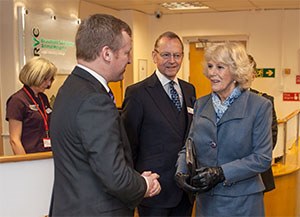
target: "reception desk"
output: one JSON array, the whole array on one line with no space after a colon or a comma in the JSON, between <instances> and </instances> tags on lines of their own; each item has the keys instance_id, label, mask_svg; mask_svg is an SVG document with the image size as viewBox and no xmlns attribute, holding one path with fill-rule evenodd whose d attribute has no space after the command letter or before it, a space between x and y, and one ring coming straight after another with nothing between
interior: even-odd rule
<instances>
[{"instance_id":1,"label":"reception desk","mask_svg":"<svg viewBox=\"0 0 300 217\"><path fill-rule=\"evenodd\" d=\"M51 152L41 153L24 155L0 157L0 217L43 217L48 214L51 196L54 174L53 160Z\"/></svg>"},{"instance_id":2,"label":"reception desk","mask_svg":"<svg viewBox=\"0 0 300 217\"><path fill-rule=\"evenodd\" d=\"M300 179L299 152L299 146L293 145L287 154L286 159L287 159L285 164L278 163L273 165L272 168L275 178L275 183L276 187L273 191L265 193L265 198L264 198L267 217L293 217L300 216L300 210L299 206L300 202Z\"/></svg>"},{"instance_id":3,"label":"reception desk","mask_svg":"<svg viewBox=\"0 0 300 217\"><path fill-rule=\"evenodd\" d=\"M0 216L11 217L43 217L48 214L54 177L54 166L51 152L42 153L14 156L0 157ZM273 165L273 171L275 175L275 179L276 189L265 194L266 217L293 217L300 216L298 205L300 204L299 183L299 167L291 163L286 165L278 164ZM195 209L192 215L195 216Z\"/></svg>"},{"instance_id":4,"label":"reception desk","mask_svg":"<svg viewBox=\"0 0 300 217\"><path fill-rule=\"evenodd\" d=\"M299 168L280 174L276 174L275 179L275 183L276 187L273 191L265 193L265 197L264 199L265 203L266 215L268 217L294 217L299 216L299 212L297 215L297 203L299 206L299 187L298 183L299 175Z\"/></svg>"}]
</instances>

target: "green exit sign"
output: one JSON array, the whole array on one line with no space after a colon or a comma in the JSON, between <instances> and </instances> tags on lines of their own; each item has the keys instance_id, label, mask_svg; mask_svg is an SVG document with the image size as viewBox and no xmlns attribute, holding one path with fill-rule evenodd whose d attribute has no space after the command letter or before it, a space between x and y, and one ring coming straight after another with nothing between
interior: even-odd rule
<instances>
[{"instance_id":1,"label":"green exit sign","mask_svg":"<svg viewBox=\"0 0 300 217\"><path fill-rule=\"evenodd\" d=\"M272 78L276 77L275 76L275 68L259 68L257 69L256 70L256 77Z\"/></svg>"}]
</instances>

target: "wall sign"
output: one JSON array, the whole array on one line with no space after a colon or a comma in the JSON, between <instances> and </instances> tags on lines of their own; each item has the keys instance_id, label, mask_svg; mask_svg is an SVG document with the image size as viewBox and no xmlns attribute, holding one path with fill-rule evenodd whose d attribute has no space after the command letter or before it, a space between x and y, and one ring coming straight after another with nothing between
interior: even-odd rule
<instances>
[{"instance_id":1,"label":"wall sign","mask_svg":"<svg viewBox=\"0 0 300 217\"><path fill-rule=\"evenodd\" d=\"M70 41L66 41L57 39L54 39L40 38L40 30L37 26L32 29L32 47L33 55L36 56L46 55L50 54L55 55L60 55L64 56L70 47L70 49L75 46L74 42Z\"/></svg>"},{"instance_id":2,"label":"wall sign","mask_svg":"<svg viewBox=\"0 0 300 217\"><path fill-rule=\"evenodd\" d=\"M283 95L283 101L300 101L300 92L284 92Z\"/></svg>"},{"instance_id":3,"label":"wall sign","mask_svg":"<svg viewBox=\"0 0 300 217\"><path fill-rule=\"evenodd\" d=\"M256 77L272 78L276 77L275 76L275 68L257 68L256 70L257 74L256 72Z\"/></svg>"},{"instance_id":4,"label":"wall sign","mask_svg":"<svg viewBox=\"0 0 300 217\"><path fill-rule=\"evenodd\" d=\"M40 56L48 59L56 65L60 74L69 74L76 64L76 58L75 37L78 26L78 20L57 16L50 15L49 13L41 11L39 12L21 7L18 10L18 22L22 30L19 34L19 46L22 54L20 56L20 61L23 65L30 59L35 56Z\"/></svg>"},{"instance_id":5,"label":"wall sign","mask_svg":"<svg viewBox=\"0 0 300 217\"><path fill-rule=\"evenodd\" d=\"M296 75L296 84L300 84L300 75Z\"/></svg>"}]
</instances>

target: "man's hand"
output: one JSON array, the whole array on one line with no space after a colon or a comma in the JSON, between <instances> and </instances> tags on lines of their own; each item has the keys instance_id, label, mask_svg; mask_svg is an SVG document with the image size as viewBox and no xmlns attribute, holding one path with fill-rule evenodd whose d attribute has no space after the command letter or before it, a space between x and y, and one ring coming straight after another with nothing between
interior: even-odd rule
<instances>
[{"instance_id":1,"label":"man's hand","mask_svg":"<svg viewBox=\"0 0 300 217\"><path fill-rule=\"evenodd\" d=\"M145 197L152 197L159 194L161 190L161 187L159 182L158 181L159 175L157 173L153 173L150 171L146 171L142 173L141 176L144 177L147 184L147 190L144 196Z\"/></svg>"},{"instance_id":2,"label":"man's hand","mask_svg":"<svg viewBox=\"0 0 300 217\"><path fill-rule=\"evenodd\" d=\"M224 174L222 168L220 167L203 167L201 168L196 170L197 173L198 174L194 176L191 181L192 185L196 187L201 189L201 191L208 191L219 183L225 180Z\"/></svg>"},{"instance_id":3,"label":"man's hand","mask_svg":"<svg viewBox=\"0 0 300 217\"><path fill-rule=\"evenodd\" d=\"M183 189L183 190L187 192L196 194L197 193L201 191L201 189L195 187L188 184L187 181L189 179L189 175L188 174L184 174L179 172L175 174L175 180L178 186L179 187Z\"/></svg>"}]
</instances>

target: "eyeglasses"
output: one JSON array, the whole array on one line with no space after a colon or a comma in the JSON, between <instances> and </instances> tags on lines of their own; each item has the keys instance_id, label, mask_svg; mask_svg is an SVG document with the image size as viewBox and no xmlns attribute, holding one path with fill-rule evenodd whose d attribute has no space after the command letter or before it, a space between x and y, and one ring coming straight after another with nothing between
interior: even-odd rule
<instances>
[{"instance_id":1,"label":"eyeglasses","mask_svg":"<svg viewBox=\"0 0 300 217\"><path fill-rule=\"evenodd\" d=\"M155 49L154 51L158 53L163 59L167 60L171 59L172 55L175 60L179 60L183 57L183 53L177 53L161 52L161 53L157 50Z\"/></svg>"}]
</instances>

